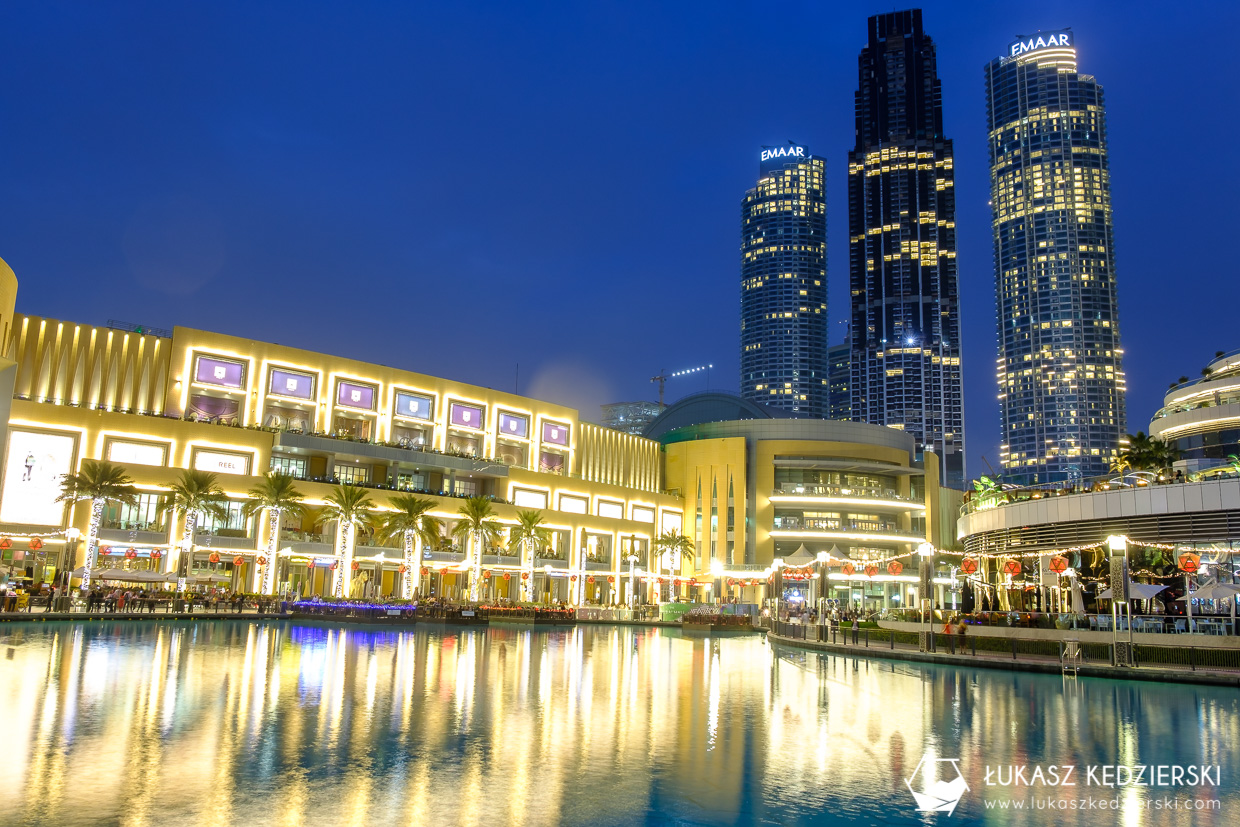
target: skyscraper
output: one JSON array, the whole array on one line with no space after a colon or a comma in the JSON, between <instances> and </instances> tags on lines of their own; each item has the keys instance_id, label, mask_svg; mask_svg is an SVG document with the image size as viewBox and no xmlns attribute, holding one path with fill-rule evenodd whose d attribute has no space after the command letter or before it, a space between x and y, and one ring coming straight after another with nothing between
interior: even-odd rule
<instances>
[{"instance_id":1,"label":"skyscraper","mask_svg":"<svg viewBox=\"0 0 1240 827\"><path fill-rule=\"evenodd\" d=\"M828 410L828 395L825 161L820 157L808 155L804 147L793 145L763 148L757 185L746 193L742 206L741 285L741 396L745 399L789 411L801 418L825 418Z\"/></svg>"},{"instance_id":2,"label":"skyscraper","mask_svg":"<svg viewBox=\"0 0 1240 827\"><path fill-rule=\"evenodd\" d=\"M998 376L1002 430L1001 460L1007 476L1017 481L1055 482L1106 473L1119 452L1126 429L1125 386L1119 335L1103 91L1093 76L1079 74L1072 31L1062 30L1020 38L986 67L988 123L998 328Z\"/></svg>"},{"instance_id":3,"label":"skyscraper","mask_svg":"<svg viewBox=\"0 0 1240 827\"><path fill-rule=\"evenodd\" d=\"M878 15L868 19L868 42L859 56L859 88L855 97L856 141L848 159L852 367L851 371L851 416L854 420L900 428L914 436L918 451L931 450L940 455L943 484L960 487L965 479L960 327L956 261L953 143L944 137L941 95L934 43L923 31L920 9Z\"/></svg>"}]
</instances>

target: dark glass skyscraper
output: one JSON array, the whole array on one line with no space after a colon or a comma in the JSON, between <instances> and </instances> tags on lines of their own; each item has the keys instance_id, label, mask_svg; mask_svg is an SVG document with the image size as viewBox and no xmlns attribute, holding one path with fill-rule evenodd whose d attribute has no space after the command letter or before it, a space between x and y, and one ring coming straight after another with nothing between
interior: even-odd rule
<instances>
[{"instance_id":1,"label":"dark glass skyscraper","mask_svg":"<svg viewBox=\"0 0 1240 827\"><path fill-rule=\"evenodd\" d=\"M919 452L930 449L941 457L942 483L959 488L965 480L960 326L956 263L955 200L952 142L944 137L940 82L937 76L935 46L923 30L920 9L879 15L868 19L868 42L859 57L859 87L855 98L856 142L848 160L852 368L851 372L851 417L858 421L900 428L914 435Z\"/></svg>"},{"instance_id":2,"label":"dark glass skyscraper","mask_svg":"<svg viewBox=\"0 0 1240 827\"><path fill-rule=\"evenodd\" d=\"M987 99L998 327L998 374L1002 427L1001 460L1007 477L1019 482L1055 482L1106 473L1117 456L1126 429L1124 376L1119 334L1103 92L1094 77L1078 73L1072 32L1063 30L1022 37L986 67Z\"/></svg>"},{"instance_id":3,"label":"dark glass skyscraper","mask_svg":"<svg viewBox=\"0 0 1240 827\"><path fill-rule=\"evenodd\" d=\"M826 418L828 410L828 387L826 253L826 214L824 158L808 155L803 146L763 148L758 184L746 193L742 206L741 282L741 396L748 400L786 410L801 418Z\"/></svg>"}]
</instances>

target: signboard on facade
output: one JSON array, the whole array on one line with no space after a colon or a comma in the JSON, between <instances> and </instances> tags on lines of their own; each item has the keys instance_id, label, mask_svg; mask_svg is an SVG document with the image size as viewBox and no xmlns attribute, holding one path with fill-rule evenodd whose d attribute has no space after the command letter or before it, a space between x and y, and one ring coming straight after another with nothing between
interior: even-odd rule
<instances>
[{"instance_id":1,"label":"signboard on facade","mask_svg":"<svg viewBox=\"0 0 1240 827\"><path fill-rule=\"evenodd\" d=\"M338 383L337 404L342 407L366 410L374 410L375 388L372 386L342 381Z\"/></svg>"},{"instance_id":2,"label":"signboard on facade","mask_svg":"<svg viewBox=\"0 0 1240 827\"><path fill-rule=\"evenodd\" d=\"M528 417L504 412L499 412L499 435L508 437L524 439L528 437Z\"/></svg>"},{"instance_id":3,"label":"signboard on facade","mask_svg":"<svg viewBox=\"0 0 1240 827\"><path fill-rule=\"evenodd\" d=\"M483 429L484 415L483 407L454 402L450 405L450 423L454 426L479 430Z\"/></svg>"},{"instance_id":4,"label":"signboard on facade","mask_svg":"<svg viewBox=\"0 0 1240 827\"><path fill-rule=\"evenodd\" d=\"M543 443L562 446L567 446L569 442L569 427L563 424L550 422L544 422L542 430L542 439Z\"/></svg>"},{"instance_id":5,"label":"signboard on facade","mask_svg":"<svg viewBox=\"0 0 1240 827\"><path fill-rule=\"evenodd\" d=\"M305 400L313 400L315 393L315 375L281 369L272 369L269 387L269 393L273 395L288 397Z\"/></svg>"},{"instance_id":6,"label":"signboard on facade","mask_svg":"<svg viewBox=\"0 0 1240 827\"><path fill-rule=\"evenodd\" d=\"M162 466L166 464L167 445L119 440L111 440L107 446L107 459L112 462L156 466Z\"/></svg>"},{"instance_id":7,"label":"signboard on facade","mask_svg":"<svg viewBox=\"0 0 1240 827\"><path fill-rule=\"evenodd\" d=\"M61 492L61 481L64 474L71 473L76 446L76 438L72 435L33 432L14 429L10 430L0 505L0 521L7 523L53 526L61 526L66 504L55 501Z\"/></svg>"},{"instance_id":8,"label":"signboard on facade","mask_svg":"<svg viewBox=\"0 0 1240 827\"><path fill-rule=\"evenodd\" d=\"M1014 58L1033 52L1053 48L1072 48L1074 44L1072 32L1068 29L1049 32L1040 32L1034 35L1022 36L1009 45L1008 56Z\"/></svg>"},{"instance_id":9,"label":"signboard on facade","mask_svg":"<svg viewBox=\"0 0 1240 827\"><path fill-rule=\"evenodd\" d=\"M395 416L429 421L434 419L434 398L425 395L402 391L396 393Z\"/></svg>"},{"instance_id":10,"label":"signboard on facade","mask_svg":"<svg viewBox=\"0 0 1240 827\"><path fill-rule=\"evenodd\" d=\"M194 454L193 463L195 470L208 472L241 475L245 475L249 473L250 456L246 455L205 450L197 450Z\"/></svg>"},{"instance_id":11,"label":"signboard on facade","mask_svg":"<svg viewBox=\"0 0 1240 827\"><path fill-rule=\"evenodd\" d=\"M242 389L244 385L245 367L243 363L204 356L199 356L197 362L194 382L236 389Z\"/></svg>"}]
</instances>

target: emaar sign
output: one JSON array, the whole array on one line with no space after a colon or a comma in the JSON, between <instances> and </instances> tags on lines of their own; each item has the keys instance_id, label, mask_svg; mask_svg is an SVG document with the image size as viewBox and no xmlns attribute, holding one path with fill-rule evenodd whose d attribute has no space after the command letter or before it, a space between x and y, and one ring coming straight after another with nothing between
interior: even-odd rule
<instances>
[{"instance_id":1,"label":"emaar sign","mask_svg":"<svg viewBox=\"0 0 1240 827\"><path fill-rule=\"evenodd\" d=\"M765 163L769 161L776 160L783 158L794 159L804 159L806 156L804 147L790 146L774 148L763 148L761 155L761 161Z\"/></svg>"},{"instance_id":2,"label":"emaar sign","mask_svg":"<svg viewBox=\"0 0 1240 827\"><path fill-rule=\"evenodd\" d=\"M1022 37L1010 45L1009 50L1010 57L1017 57L1032 52L1050 48L1073 47L1073 40L1071 31L1065 30L1047 33L1043 33L1033 36Z\"/></svg>"}]
</instances>

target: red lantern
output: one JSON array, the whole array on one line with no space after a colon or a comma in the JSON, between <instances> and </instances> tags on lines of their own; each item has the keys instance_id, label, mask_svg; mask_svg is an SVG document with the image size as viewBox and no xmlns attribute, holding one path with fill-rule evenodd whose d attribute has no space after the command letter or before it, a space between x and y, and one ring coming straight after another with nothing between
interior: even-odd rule
<instances>
[{"instance_id":1,"label":"red lantern","mask_svg":"<svg viewBox=\"0 0 1240 827\"><path fill-rule=\"evenodd\" d=\"M408 568L405 564L401 564L398 569L400 574L408 573ZM259 562L265 562L261 557Z\"/></svg>"},{"instance_id":2,"label":"red lantern","mask_svg":"<svg viewBox=\"0 0 1240 827\"><path fill-rule=\"evenodd\" d=\"M5 537L5 538L0 539L0 549L6 550L12 547L12 542L10 538Z\"/></svg>"},{"instance_id":3,"label":"red lantern","mask_svg":"<svg viewBox=\"0 0 1240 827\"><path fill-rule=\"evenodd\" d=\"M482 575L483 579L488 579L488 581L491 577L491 572L488 570L483 570Z\"/></svg>"},{"instance_id":4,"label":"red lantern","mask_svg":"<svg viewBox=\"0 0 1240 827\"><path fill-rule=\"evenodd\" d=\"M353 561L351 564L351 569L355 571L360 569L360 563L357 561Z\"/></svg>"},{"instance_id":5,"label":"red lantern","mask_svg":"<svg viewBox=\"0 0 1240 827\"><path fill-rule=\"evenodd\" d=\"M234 557L233 562L234 566L242 566L245 562L245 558L239 555Z\"/></svg>"},{"instance_id":6,"label":"red lantern","mask_svg":"<svg viewBox=\"0 0 1240 827\"><path fill-rule=\"evenodd\" d=\"M975 558L971 558L965 557L961 563L961 571L966 574L975 574L978 570L978 560Z\"/></svg>"},{"instance_id":7,"label":"red lantern","mask_svg":"<svg viewBox=\"0 0 1240 827\"><path fill-rule=\"evenodd\" d=\"M595 577L592 575L587 578L587 582L591 584L595 583Z\"/></svg>"},{"instance_id":8,"label":"red lantern","mask_svg":"<svg viewBox=\"0 0 1240 827\"><path fill-rule=\"evenodd\" d=\"M570 575L570 579L573 583L574 582L578 579L576 574Z\"/></svg>"},{"instance_id":9,"label":"red lantern","mask_svg":"<svg viewBox=\"0 0 1240 827\"><path fill-rule=\"evenodd\" d=\"M870 577L875 576L878 572L877 566L873 565L867 565L864 570L866 575Z\"/></svg>"},{"instance_id":10,"label":"red lantern","mask_svg":"<svg viewBox=\"0 0 1240 827\"><path fill-rule=\"evenodd\" d=\"M102 546L100 549L100 553L104 555L110 555L112 552L112 548L109 546Z\"/></svg>"},{"instance_id":11,"label":"red lantern","mask_svg":"<svg viewBox=\"0 0 1240 827\"><path fill-rule=\"evenodd\" d=\"M1069 561L1066 557L1060 556L1054 556L1049 562L1049 569L1056 574L1061 574L1067 570Z\"/></svg>"},{"instance_id":12,"label":"red lantern","mask_svg":"<svg viewBox=\"0 0 1240 827\"><path fill-rule=\"evenodd\" d=\"M130 559L135 559L137 556L137 551L133 548L128 548L124 554L125 558Z\"/></svg>"},{"instance_id":13,"label":"red lantern","mask_svg":"<svg viewBox=\"0 0 1240 827\"><path fill-rule=\"evenodd\" d=\"M431 570L427 567L423 566L420 571L421 575L425 576L429 574Z\"/></svg>"},{"instance_id":14,"label":"red lantern","mask_svg":"<svg viewBox=\"0 0 1240 827\"><path fill-rule=\"evenodd\" d=\"M504 581L509 581L511 578L511 573L509 572L504 572L503 577Z\"/></svg>"},{"instance_id":15,"label":"red lantern","mask_svg":"<svg viewBox=\"0 0 1240 827\"><path fill-rule=\"evenodd\" d=\"M256 559L259 566L265 566L268 562L266 556L260 556Z\"/></svg>"},{"instance_id":16,"label":"red lantern","mask_svg":"<svg viewBox=\"0 0 1240 827\"><path fill-rule=\"evenodd\" d=\"M1194 553L1188 552L1179 556L1178 560L1179 568L1186 573L1194 573L1198 571L1200 567L1200 556Z\"/></svg>"},{"instance_id":17,"label":"red lantern","mask_svg":"<svg viewBox=\"0 0 1240 827\"><path fill-rule=\"evenodd\" d=\"M307 564L309 569L310 568L315 568L316 566L316 562L313 558L309 560Z\"/></svg>"},{"instance_id":18,"label":"red lantern","mask_svg":"<svg viewBox=\"0 0 1240 827\"><path fill-rule=\"evenodd\" d=\"M607 581L610 584L615 583L615 577L613 576L608 576Z\"/></svg>"},{"instance_id":19,"label":"red lantern","mask_svg":"<svg viewBox=\"0 0 1240 827\"><path fill-rule=\"evenodd\" d=\"M1009 559L1004 563L1003 570L1004 573L1011 576L1017 576L1021 574L1023 570L1022 564L1019 560L1013 559Z\"/></svg>"},{"instance_id":20,"label":"red lantern","mask_svg":"<svg viewBox=\"0 0 1240 827\"><path fill-rule=\"evenodd\" d=\"M330 564L329 568L330 570L334 570L336 569L338 565L338 561L334 561Z\"/></svg>"},{"instance_id":21,"label":"red lantern","mask_svg":"<svg viewBox=\"0 0 1240 827\"><path fill-rule=\"evenodd\" d=\"M529 578L529 573L524 571L521 575L521 579L524 580L528 580Z\"/></svg>"},{"instance_id":22,"label":"red lantern","mask_svg":"<svg viewBox=\"0 0 1240 827\"><path fill-rule=\"evenodd\" d=\"M215 563L219 563L221 558L219 554L215 552L211 552L209 556L209 562L214 564Z\"/></svg>"},{"instance_id":23,"label":"red lantern","mask_svg":"<svg viewBox=\"0 0 1240 827\"><path fill-rule=\"evenodd\" d=\"M153 559L157 560L161 559L164 555L162 551L158 549L151 550L150 557Z\"/></svg>"},{"instance_id":24,"label":"red lantern","mask_svg":"<svg viewBox=\"0 0 1240 827\"><path fill-rule=\"evenodd\" d=\"M37 551L43 548L44 543L40 537L34 537L29 540L28 545L31 550Z\"/></svg>"},{"instance_id":25,"label":"red lantern","mask_svg":"<svg viewBox=\"0 0 1240 827\"><path fill-rule=\"evenodd\" d=\"M899 575L903 569L903 565L899 560L888 562L887 571L891 576Z\"/></svg>"},{"instance_id":26,"label":"red lantern","mask_svg":"<svg viewBox=\"0 0 1240 827\"><path fill-rule=\"evenodd\" d=\"M853 564L847 562L842 568L842 572L847 576L852 576L856 570Z\"/></svg>"}]
</instances>

